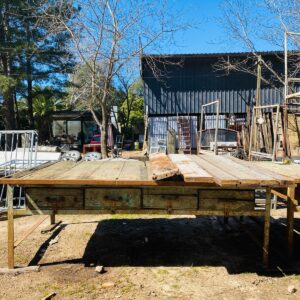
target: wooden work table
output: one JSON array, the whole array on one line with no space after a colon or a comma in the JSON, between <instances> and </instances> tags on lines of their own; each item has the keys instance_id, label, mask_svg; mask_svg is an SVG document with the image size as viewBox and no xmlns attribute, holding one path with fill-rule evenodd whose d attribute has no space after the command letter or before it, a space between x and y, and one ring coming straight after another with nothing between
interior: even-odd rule
<instances>
[{"instance_id":1,"label":"wooden work table","mask_svg":"<svg viewBox=\"0 0 300 300\"><path fill-rule=\"evenodd\" d=\"M250 162L241 161L230 157L206 155L191 155L175 154L167 156L162 154L151 157L146 163L141 161L120 159L110 160L72 162L67 161L45 164L30 170L20 172L9 178L0 178L0 184L7 184L8 216L8 268L14 268L14 228L13 219L14 215L47 214L51 216L51 223L55 222L55 214L138 214L212 215L221 216L255 216L264 217L263 263L266 267L268 263L270 221L271 189L294 187L294 180L288 176L273 171ZM25 189L26 201L26 209L18 210L13 209L14 186L21 186ZM257 207L255 203L255 189L266 189L266 204L264 208Z\"/></svg>"}]
</instances>

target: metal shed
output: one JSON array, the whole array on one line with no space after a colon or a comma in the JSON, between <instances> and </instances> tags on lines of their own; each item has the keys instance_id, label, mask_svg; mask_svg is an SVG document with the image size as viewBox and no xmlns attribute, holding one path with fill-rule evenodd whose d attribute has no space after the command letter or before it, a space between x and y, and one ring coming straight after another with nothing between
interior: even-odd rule
<instances>
[{"instance_id":1,"label":"metal shed","mask_svg":"<svg viewBox=\"0 0 300 300\"><path fill-rule=\"evenodd\" d=\"M199 122L198 117L201 112L201 105L220 99L220 128L226 128L227 125L226 120L230 114L235 114L241 125L246 122L247 105L252 107L256 92L256 77L248 73L225 70L216 70L216 64L222 59L229 59L238 61L245 60L255 69L256 60L248 53L218 53L214 54L187 54L165 55L144 55L142 58L142 76L144 84L144 98L145 106L148 110L149 121L149 139L159 136L162 140L167 138L167 129L172 128L176 125L176 115L191 115L192 148L196 148L196 133L199 126ZM268 85L262 82L261 89L261 105L281 103L283 87L280 83L273 81L273 85ZM267 62L281 75L283 72L283 52L263 52L259 53L263 58ZM215 106L210 106L206 111L207 115L215 113ZM270 78L273 76L263 67L263 77Z\"/></svg>"}]
</instances>

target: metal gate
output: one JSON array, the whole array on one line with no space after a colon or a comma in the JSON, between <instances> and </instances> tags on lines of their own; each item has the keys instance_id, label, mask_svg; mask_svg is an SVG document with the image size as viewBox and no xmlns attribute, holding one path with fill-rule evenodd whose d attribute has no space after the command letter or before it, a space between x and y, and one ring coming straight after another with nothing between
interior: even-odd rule
<instances>
[{"instance_id":1,"label":"metal gate","mask_svg":"<svg viewBox=\"0 0 300 300\"><path fill-rule=\"evenodd\" d=\"M38 162L37 161L38 132L34 130L12 130L10 131L6 130L4 131L0 131L0 177L6 177L11 175L19 171L31 168L36 166ZM15 189L14 198L14 208L20 208L24 206L25 200L20 187L19 189ZM0 212L6 209L6 186L2 185L0 188Z\"/></svg>"}]
</instances>

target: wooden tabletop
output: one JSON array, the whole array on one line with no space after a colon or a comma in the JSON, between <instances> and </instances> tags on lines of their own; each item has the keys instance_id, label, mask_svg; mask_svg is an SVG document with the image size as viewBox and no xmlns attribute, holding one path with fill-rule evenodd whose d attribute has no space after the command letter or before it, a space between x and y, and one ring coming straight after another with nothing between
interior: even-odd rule
<instances>
[{"instance_id":1,"label":"wooden tabletop","mask_svg":"<svg viewBox=\"0 0 300 300\"><path fill-rule=\"evenodd\" d=\"M293 167L293 176L288 172L280 172L275 168L252 162L242 161L229 156L225 156L205 155L206 154L196 155L172 154L167 156L163 154L159 154L150 157L150 159L147 163L136 160L128 160L124 159L74 162L68 161L62 161L41 165L33 169L17 173L11 177L7 178L0 178L0 184L31 185L83 185L106 186L116 185L117 186L148 186L201 185L224 186L267 186L271 187L278 186L287 186L300 180L300 166Z\"/></svg>"},{"instance_id":2,"label":"wooden tabletop","mask_svg":"<svg viewBox=\"0 0 300 300\"><path fill-rule=\"evenodd\" d=\"M290 178L295 182L293 183L299 184L300 182L300 164L291 163L289 164L283 164L275 162L267 161L258 161L253 163L255 164L255 165L269 170Z\"/></svg>"}]
</instances>

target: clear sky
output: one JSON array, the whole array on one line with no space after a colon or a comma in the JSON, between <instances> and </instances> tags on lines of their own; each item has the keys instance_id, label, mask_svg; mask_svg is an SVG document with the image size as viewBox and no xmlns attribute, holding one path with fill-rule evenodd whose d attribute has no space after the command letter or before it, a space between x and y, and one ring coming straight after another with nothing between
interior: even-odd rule
<instances>
[{"instance_id":1,"label":"clear sky","mask_svg":"<svg viewBox=\"0 0 300 300\"><path fill-rule=\"evenodd\" d=\"M184 21L188 22L192 24L196 24L197 28L192 28L180 33L176 33L175 39L176 41L176 47L165 48L165 53L203 53L226 52L236 52L245 51L245 50L240 43L234 43L229 41L226 33L221 24L220 20L222 17L222 13L221 6L222 0L171 0L175 9L179 10L182 13ZM256 46L259 51L280 50L264 41L258 41Z\"/></svg>"}]
</instances>

